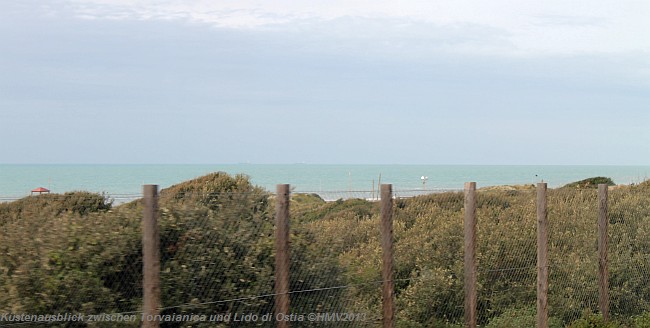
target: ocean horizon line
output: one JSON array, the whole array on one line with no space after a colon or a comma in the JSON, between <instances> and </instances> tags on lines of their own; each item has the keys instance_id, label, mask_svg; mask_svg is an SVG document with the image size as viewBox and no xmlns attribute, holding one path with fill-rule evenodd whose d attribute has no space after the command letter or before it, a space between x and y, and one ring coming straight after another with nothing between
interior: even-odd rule
<instances>
[{"instance_id":1,"label":"ocean horizon line","mask_svg":"<svg viewBox=\"0 0 650 328\"><path fill-rule=\"evenodd\" d=\"M610 167L650 167L650 164L430 164L408 163L390 163L386 164L368 163L0 163L0 166L70 166L78 165L81 166L153 166L172 166L176 165L183 166L195 166L222 165L226 166L243 165L301 165L310 166L314 165L319 166L470 166L474 167L507 166L552 166L556 167L561 166Z\"/></svg>"},{"instance_id":2,"label":"ocean horizon line","mask_svg":"<svg viewBox=\"0 0 650 328\"><path fill-rule=\"evenodd\" d=\"M298 192L352 191L375 190L380 183L392 184L396 190L447 189L462 189L465 182L477 182L478 187L510 185L529 185L543 180L552 188L576 181L599 176L609 177L617 184L641 183L650 177L650 165L480 165L416 164L251 164L38 164L0 164L0 197L24 197L37 187L44 187L55 193L74 191L104 192L108 194L139 194L143 184L156 184L163 188L215 172L224 172L231 175L242 174L250 178L251 183L270 191L274 191L277 184L290 184Z\"/></svg>"}]
</instances>

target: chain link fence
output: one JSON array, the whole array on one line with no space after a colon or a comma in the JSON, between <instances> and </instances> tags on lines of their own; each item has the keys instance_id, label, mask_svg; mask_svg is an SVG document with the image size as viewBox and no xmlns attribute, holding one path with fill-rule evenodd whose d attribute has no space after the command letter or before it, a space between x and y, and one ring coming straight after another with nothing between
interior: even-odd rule
<instances>
[{"instance_id":1,"label":"chain link fence","mask_svg":"<svg viewBox=\"0 0 650 328\"><path fill-rule=\"evenodd\" d=\"M0 204L0 327L140 327L142 307L142 200L127 194L116 206L106 196L83 193L61 195L40 195ZM161 327L274 327L278 322L275 312L274 212L276 196L236 178L220 176L206 186L197 182L161 191L159 198ZM290 318L292 327L380 327L382 319L382 251L380 243L378 193L342 191L325 195L313 193L292 194L290 206ZM464 317L463 217L464 193L445 190L395 191L393 202L395 313L397 327L463 327ZM536 312L536 195L532 185L519 188L480 189L477 194L478 325L485 327L501 327L503 322L517 322L519 328L534 325ZM598 196L595 189L558 188L548 192L549 241L549 327L563 327L599 310L597 234ZM650 308L650 186L645 185L609 190L609 293L610 317L632 327ZM24 315L83 315L84 321L47 319L26 321Z\"/></svg>"},{"instance_id":2,"label":"chain link fence","mask_svg":"<svg viewBox=\"0 0 650 328\"><path fill-rule=\"evenodd\" d=\"M613 317L626 317L636 316L638 322L650 322L648 314L650 313L650 189L647 182L636 188L615 189L609 192L609 243L608 247L609 269L609 296L610 312Z\"/></svg>"},{"instance_id":3,"label":"chain link fence","mask_svg":"<svg viewBox=\"0 0 650 328\"><path fill-rule=\"evenodd\" d=\"M138 219L142 214L136 210L136 203L115 209L103 195L78 192L62 194L50 194L28 197L9 203L0 204L0 326L105 327L115 326L109 320L120 317L122 326L133 327L140 325L136 322L142 294L142 257L141 230ZM89 315L108 315L102 318ZM89 324L94 318L98 321Z\"/></svg>"}]
</instances>

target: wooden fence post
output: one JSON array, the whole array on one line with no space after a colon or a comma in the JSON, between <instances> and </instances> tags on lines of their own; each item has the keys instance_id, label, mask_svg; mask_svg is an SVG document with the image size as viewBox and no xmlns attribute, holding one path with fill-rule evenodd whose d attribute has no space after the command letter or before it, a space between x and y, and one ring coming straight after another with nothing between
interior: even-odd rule
<instances>
[{"instance_id":1,"label":"wooden fence post","mask_svg":"<svg viewBox=\"0 0 650 328\"><path fill-rule=\"evenodd\" d=\"M158 328L160 323L158 318L160 305L160 250L159 229L157 221L158 211L158 185L143 185L144 196L143 225L143 307L142 328Z\"/></svg>"},{"instance_id":2,"label":"wooden fence post","mask_svg":"<svg viewBox=\"0 0 650 328\"><path fill-rule=\"evenodd\" d=\"M289 282L290 259L289 236L289 219L290 187L288 184L280 184L276 186L276 219L275 242L276 255L275 260L275 315L279 314L288 315L290 302L289 295L290 280ZM276 327L283 328L289 328L289 322L285 320L279 320Z\"/></svg>"},{"instance_id":3,"label":"wooden fence post","mask_svg":"<svg viewBox=\"0 0 650 328\"><path fill-rule=\"evenodd\" d=\"M464 284L465 296L464 309L465 327L474 328L477 326L477 291L476 287L477 279L476 256L476 206L477 202L476 197L476 182L467 182L464 186Z\"/></svg>"},{"instance_id":4,"label":"wooden fence post","mask_svg":"<svg viewBox=\"0 0 650 328\"><path fill-rule=\"evenodd\" d=\"M598 243L599 265L599 307L605 321L608 321L609 303L608 278L608 260L607 256L608 240L608 186L605 184L599 184L598 187L599 211L598 226Z\"/></svg>"},{"instance_id":5,"label":"wooden fence post","mask_svg":"<svg viewBox=\"0 0 650 328\"><path fill-rule=\"evenodd\" d=\"M537 186L537 328L548 328L548 229L547 206L547 183L538 183Z\"/></svg>"},{"instance_id":6,"label":"wooden fence post","mask_svg":"<svg viewBox=\"0 0 650 328\"><path fill-rule=\"evenodd\" d=\"M383 258L382 278L383 282L382 296L383 314L383 328L393 328L395 317L394 291L393 270L394 266L393 261L393 222L392 213L393 203L392 184L381 184L381 221L380 225L381 235L381 242Z\"/></svg>"}]
</instances>

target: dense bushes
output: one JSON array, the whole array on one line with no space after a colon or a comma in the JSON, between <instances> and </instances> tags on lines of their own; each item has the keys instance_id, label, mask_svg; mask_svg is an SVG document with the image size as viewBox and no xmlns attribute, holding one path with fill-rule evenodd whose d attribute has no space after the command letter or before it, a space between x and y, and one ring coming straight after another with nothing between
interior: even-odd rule
<instances>
[{"instance_id":1,"label":"dense bushes","mask_svg":"<svg viewBox=\"0 0 650 328\"><path fill-rule=\"evenodd\" d=\"M398 325L402 327L449 327L463 322L462 210L464 197L458 193L445 193L397 200L394 217L397 312ZM534 190L523 188L518 190L485 190L478 193L478 307L480 324L497 326L514 315L524 327L531 317L528 309L534 308L536 300L536 207ZM562 188L549 191L550 277L549 311L553 325L560 326L580 319L584 310L597 311L598 290L596 240L596 219L598 215L597 192L593 189ZM620 187L610 192L610 296L611 312L632 328L631 318L650 310L649 301L650 272L647 263L650 253L650 186L647 182L637 186ZM378 239L378 209L374 208L370 215L360 215L354 209L364 205L358 200L353 202L326 205L328 214L312 222L313 229L321 231L321 241L336 252L350 284L380 280L381 251ZM379 289L365 286L355 288L345 296L351 302L371 311L379 311ZM307 217L314 217L312 213L303 213Z\"/></svg>"},{"instance_id":2,"label":"dense bushes","mask_svg":"<svg viewBox=\"0 0 650 328\"><path fill-rule=\"evenodd\" d=\"M141 200L113 207L102 195L82 193L28 197L12 203L0 204L0 313L116 313L140 310L142 269L141 242ZM274 196L250 184L246 177L215 173L160 191L161 270L163 314L267 313L272 311L274 252L273 239ZM291 295L293 312L355 312L368 314L373 327L380 314L381 249L379 241L379 204L363 200L325 202L316 195L294 195L291 204L292 252L291 291L312 291ZM445 193L395 200L394 220L397 317L399 327L459 327L463 319L463 194ZM523 327L531 323L535 304L536 226L534 189L507 190L495 189L478 191L478 305L480 325L491 327ZM595 189L562 188L549 191L550 277L549 312L553 326L593 324L599 318L582 314L597 311L596 220L598 207ZM650 308L650 227L650 183L610 190L610 309L621 327L648 327ZM190 323L165 323L164 327L202 326Z\"/></svg>"},{"instance_id":3,"label":"dense bushes","mask_svg":"<svg viewBox=\"0 0 650 328\"><path fill-rule=\"evenodd\" d=\"M594 177L570 183L564 186L566 188L598 188L598 184L605 184L609 186L613 186L615 185L614 181L610 178L606 177Z\"/></svg>"},{"instance_id":4,"label":"dense bushes","mask_svg":"<svg viewBox=\"0 0 650 328\"><path fill-rule=\"evenodd\" d=\"M69 312L90 314L132 312L141 309L142 254L141 231L142 201L136 201L112 208L101 195L85 193L30 197L0 206L0 313L52 314ZM161 243L161 286L162 314L272 313L273 271L274 262L273 227L273 206L268 193L252 185L245 176L232 177L223 173L214 173L161 191L159 202L159 219ZM329 283L344 284L336 258L322 253L319 245L313 243L317 232L309 229L295 229L293 236L292 269L292 290L299 290L329 287ZM333 306L331 300L340 298L340 291L336 290L324 298L316 294L306 294L291 304L295 309L318 308L324 311L343 310L341 306ZM216 323L166 322L163 327L197 326L214 327ZM105 326L130 325L123 322L111 322ZM247 326L247 323L232 323L228 326ZM74 326L78 324L65 323L61 326Z\"/></svg>"},{"instance_id":5,"label":"dense bushes","mask_svg":"<svg viewBox=\"0 0 650 328\"><path fill-rule=\"evenodd\" d=\"M137 311L141 305L142 258L141 227L142 203L138 201L111 209L108 203L96 203L103 196L84 193L30 197L3 206L0 219L3 224L0 234L0 312L40 314L79 312L92 314ZM272 239L273 223L268 211L268 194L259 188L252 186L244 176L231 177L223 173L215 173L162 191L160 196L161 274L163 307L174 307L162 313L216 313L233 309L237 304L230 302L207 305L192 305L245 296L268 294L272 291ZM269 298L249 301L247 305L265 303L268 309Z\"/></svg>"},{"instance_id":6,"label":"dense bushes","mask_svg":"<svg viewBox=\"0 0 650 328\"><path fill-rule=\"evenodd\" d=\"M1 218L3 223L0 230L0 313L47 314L73 312L92 313L129 311L134 309L140 297L141 263L138 256L141 252L139 224L136 213L119 209L109 210L111 204L98 202L103 196L83 193L61 195L44 195L25 199L5 205Z\"/></svg>"},{"instance_id":7,"label":"dense bushes","mask_svg":"<svg viewBox=\"0 0 650 328\"><path fill-rule=\"evenodd\" d=\"M490 319L489 323L485 328L528 328L536 326L537 318L537 313L535 307L529 307L525 308L514 308L508 309L498 316ZM548 328L560 328L564 327L561 320L551 316L548 320Z\"/></svg>"},{"instance_id":8,"label":"dense bushes","mask_svg":"<svg viewBox=\"0 0 650 328\"><path fill-rule=\"evenodd\" d=\"M32 220L40 218L44 219L66 213L74 213L82 215L109 210L113 204L103 195L86 192L69 192L64 194L44 194L36 196L31 196L20 199L10 203L0 203L0 225L17 220Z\"/></svg>"}]
</instances>

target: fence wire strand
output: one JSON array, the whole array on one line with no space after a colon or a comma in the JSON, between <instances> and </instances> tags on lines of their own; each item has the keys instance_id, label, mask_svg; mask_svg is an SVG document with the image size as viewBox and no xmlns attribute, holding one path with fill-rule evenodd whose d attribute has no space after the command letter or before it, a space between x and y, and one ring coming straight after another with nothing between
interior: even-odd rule
<instances>
[{"instance_id":1,"label":"fence wire strand","mask_svg":"<svg viewBox=\"0 0 650 328\"><path fill-rule=\"evenodd\" d=\"M141 199L132 195L52 195L36 196L0 204L0 313L56 314L65 313L136 315L138 322L100 322L93 325L68 322L42 322L38 326L67 327L134 327L140 325L142 286ZM259 189L232 192L171 189L160 193L159 218L161 245L161 315L257 315L274 314L274 195ZM292 322L292 326L375 327L381 323L381 258L378 191L341 191L326 193L296 193L291 196L290 213L291 237L290 304L292 314L342 313L363 315L363 320L352 321ZM408 327L462 327L464 318L463 253L463 193L456 191L434 190L395 190L393 199L396 314L397 325ZM536 314L536 214L535 191L532 187L519 189L482 189L477 192L478 321L481 326L498 327L505 319L520 318L524 327ZM590 313L598 313L598 267L597 240L598 197L595 189L560 188L548 190L549 242L549 314L552 324L565 326ZM650 312L650 191L645 185L609 191L609 295L610 315L630 323L630 318ZM251 322L216 321L201 322L165 322L164 327L249 327ZM0 326L36 326L36 322L0 322ZM256 326L274 327L275 321L256 321Z\"/></svg>"}]
</instances>

